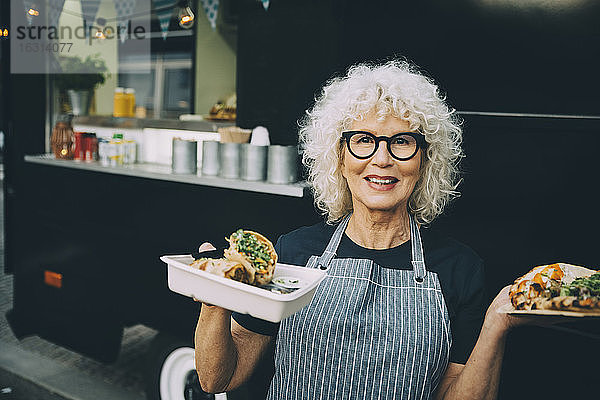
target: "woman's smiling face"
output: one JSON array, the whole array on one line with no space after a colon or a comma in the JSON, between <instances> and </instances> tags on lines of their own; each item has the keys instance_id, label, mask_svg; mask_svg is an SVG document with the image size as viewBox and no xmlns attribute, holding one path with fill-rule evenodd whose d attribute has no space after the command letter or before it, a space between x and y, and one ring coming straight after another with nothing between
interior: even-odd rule
<instances>
[{"instance_id":1,"label":"woman's smiling face","mask_svg":"<svg viewBox=\"0 0 600 400\"><path fill-rule=\"evenodd\" d=\"M422 150L418 151L414 157L405 161L396 160L389 153L385 142L380 142L375 154L367 159L357 159L349 151L345 144L343 150L342 173L347 181L352 198L354 212L397 212L402 209L406 210L408 200L419 177L419 172L422 154ZM383 120L378 120L374 112L366 115L362 120L354 121L350 129L370 132L377 136L391 136L397 133L410 131L409 122L390 115Z\"/></svg>"}]
</instances>

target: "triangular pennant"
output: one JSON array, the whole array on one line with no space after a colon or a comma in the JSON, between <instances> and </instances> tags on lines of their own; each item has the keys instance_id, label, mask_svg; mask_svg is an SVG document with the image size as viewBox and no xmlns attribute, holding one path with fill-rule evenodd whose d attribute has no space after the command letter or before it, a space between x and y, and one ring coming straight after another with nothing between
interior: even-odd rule
<instances>
[{"instance_id":1,"label":"triangular pennant","mask_svg":"<svg viewBox=\"0 0 600 400\"><path fill-rule=\"evenodd\" d=\"M48 0L48 13L50 26L58 27L60 15L61 15L64 7L65 0Z\"/></svg>"},{"instance_id":2,"label":"triangular pennant","mask_svg":"<svg viewBox=\"0 0 600 400\"><path fill-rule=\"evenodd\" d=\"M178 0L153 0L154 6L155 11L159 20L160 25L163 38L165 40L167 39L168 31L174 8Z\"/></svg>"},{"instance_id":3,"label":"triangular pennant","mask_svg":"<svg viewBox=\"0 0 600 400\"><path fill-rule=\"evenodd\" d=\"M264 11L268 10L269 4L270 4L270 0L261 0L262 2L263 8L266 10Z\"/></svg>"},{"instance_id":4,"label":"triangular pennant","mask_svg":"<svg viewBox=\"0 0 600 400\"><path fill-rule=\"evenodd\" d=\"M134 11L136 6L137 0L115 0L115 7L117 15L117 29L121 32L120 37L121 42L124 43L127 38L127 28L130 18Z\"/></svg>"},{"instance_id":5,"label":"triangular pennant","mask_svg":"<svg viewBox=\"0 0 600 400\"><path fill-rule=\"evenodd\" d=\"M201 0L202 2L202 6L213 30L216 29L216 21L218 12L219 4L219 0Z\"/></svg>"},{"instance_id":6,"label":"triangular pennant","mask_svg":"<svg viewBox=\"0 0 600 400\"><path fill-rule=\"evenodd\" d=\"M85 34L87 39L90 32L89 28L94 25L100 4L102 0L81 0L81 4L82 12L85 28Z\"/></svg>"}]
</instances>

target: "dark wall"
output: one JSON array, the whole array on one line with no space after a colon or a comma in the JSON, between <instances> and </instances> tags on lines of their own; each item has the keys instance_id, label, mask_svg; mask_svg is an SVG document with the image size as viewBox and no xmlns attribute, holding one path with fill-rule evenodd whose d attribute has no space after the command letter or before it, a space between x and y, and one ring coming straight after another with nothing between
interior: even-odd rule
<instances>
[{"instance_id":1,"label":"dark wall","mask_svg":"<svg viewBox=\"0 0 600 400\"><path fill-rule=\"evenodd\" d=\"M345 62L371 60L394 54L408 57L435 78L449 95L453 105L460 110L554 114L600 115L600 100L596 94L600 86L600 47L598 43L600 36L600 3L596 1L567 2L467 1L426 0L417 2L377 0L369 2L368 7L364 2L348 0L343 28Z\"/></svg>"},{"instance_id":2,"label":"dark wall","mask_svg":"<svg viewBox=\"0 0 600 400\"><path fill-rule=\"evenodd\" d=\"M272 143L289 145L297 143L297 123L313 100L316 91L341 65L341 42L340 33L341 16L333 1L310 0L306 1L293 0L272 2L268 10L264 10L260 2L246 0L240 8L240 16L238 21L237 90L238 112L238 125L247 128L263 125L269 129Z\"/></svg>"},{"instance_id":3,"label":"dark wall","mask_svg":"<svg viewBox=\"0 0 600 400\"><path fill-rule=\"evenodd\" d=\"M600 116L600 98L596 95L600 89L600 23L600 2L584 0L567 5L562 2L527 2L529 6L517 1L460 1L426 0L417 2L380 0L273 1L266 13L259 2L246 0L240 8L238 60L238 121L249 128L261 123L273 128L276 141L288 142L293 135L295 122L303 113L324 81L356 62L385 59L394 56L408 58L435 79L457 110L582 115Z\"/></svg>"},{"instance_id":4,"label":"dark wall","mask_svg":"<svg viewBox=\"0 0 600 400\"><path fill-rule=\"evenodd\" d=\"M444 215L435 222L432 228L442 229L468 244L484 257L487 266L488 286L492 294L534 265L557 262L567 262L599 269L599 257L594 231L600 224L600 212L596 205L596 176L598 169L597 149L600 144L600 120L582 120L541 118L489 117L464 115L464 148L466 156L462 163L463 179L460 189L462 196L453 202Z\"/></svg>"}]
</instances>

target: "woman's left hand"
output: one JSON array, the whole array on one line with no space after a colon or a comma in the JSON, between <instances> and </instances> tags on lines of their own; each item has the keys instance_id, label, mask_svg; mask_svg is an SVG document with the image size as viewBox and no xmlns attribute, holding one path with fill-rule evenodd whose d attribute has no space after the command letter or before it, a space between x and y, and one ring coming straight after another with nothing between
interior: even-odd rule
<instances>
[{"instance_id":1,"label":"woman's left hand","mask_svg":"<svg viewBox=\"0 0 600 400\"><path fill-rule=\"evenodd\" d=\"M488 324L488 326L498 330L503 334L516 327L525 325L546 326L552 325L565 321L565 317L555 316L523 315L524 314L514 315L510 315L504 311L512 307L509 296L510 284L503 288L493 300L486 313L484 324Z\"/></svg>"}]
</instances>

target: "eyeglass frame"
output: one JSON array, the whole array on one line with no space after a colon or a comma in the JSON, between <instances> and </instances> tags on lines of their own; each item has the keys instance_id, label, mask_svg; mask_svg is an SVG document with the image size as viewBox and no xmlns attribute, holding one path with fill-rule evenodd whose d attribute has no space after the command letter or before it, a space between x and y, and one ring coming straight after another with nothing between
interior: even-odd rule
<instances>
[{"instance_id":1,"label":"eyeglass frame","mask_svg":"<svg viewBox=\"0 0 600 400\"><path fill-rule=\"evenodd\" d=\"M358 159L367 159L372 157L378 151L380 142L382 141L386 142L386 146L389 154L393 158L400 161L407 161L413 158L418 153L419 149L426 149L427 143L423 135L418 132L400 132L390 136L377 136L371 132L359 130L351 130L349 131L342 131L340 140L345 140L347 148L351 155ZM416 147L414 152L411 156L403 158L395 156L391 149L391 139L401 135L407 135L413 137L416 143ZM358 156L351 150L350 141L351 137L356 134L366 134L372 137L375 141L375 146L373 152L367 156Z\"/></svg>"}]
</instances>

